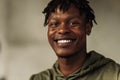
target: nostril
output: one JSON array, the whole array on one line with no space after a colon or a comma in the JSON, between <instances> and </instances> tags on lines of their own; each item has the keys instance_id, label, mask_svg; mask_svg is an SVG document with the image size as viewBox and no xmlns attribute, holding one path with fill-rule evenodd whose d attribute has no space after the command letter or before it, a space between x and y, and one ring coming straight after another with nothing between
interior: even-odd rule
<instances>
[{"instance_id":1,"label":"nostril","mask_svg":"<svg viewBox=\"0 0 120 80\"><path fill-rule=\"evenodd\" d=\"M70 32L70 31L69 27L64 26L63 28L63 26L59 28L58 31L59 34L65 34Z\"/></svg>"},{"instance_id":2,"label":"nostril","mask_svg":"<svg viewBox=\"0 0 120 80\"><path fill-rule=\"evenodd\" d=\"M66 34L70 32L69 29L61 29L57 32L60 34Z\"/></svg>"}]
</instances>

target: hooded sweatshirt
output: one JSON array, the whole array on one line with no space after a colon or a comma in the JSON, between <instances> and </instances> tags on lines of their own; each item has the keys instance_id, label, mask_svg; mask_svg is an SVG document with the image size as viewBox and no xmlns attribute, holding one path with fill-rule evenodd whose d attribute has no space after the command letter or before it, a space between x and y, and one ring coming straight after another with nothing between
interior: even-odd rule
<instances>
[{"instance_id":1,"label":"hooded sweatshirt","mask_svg":"<svg viewBox=\"0 0 120 80\"><path fill-rule=\"evenodd\" d=\"M49 69L46 70L34 75L29 79L32 80L120 80L120 65L116 63L112 60L103 56L100 54L94 51L92 51L87 54L87 59L83 65L83 66L78 69L78 70L71 74L67 76L64 76L60 71L58 66L58 62L56 62L53 66L53 68Z\"/></svg>"}]
</instances>

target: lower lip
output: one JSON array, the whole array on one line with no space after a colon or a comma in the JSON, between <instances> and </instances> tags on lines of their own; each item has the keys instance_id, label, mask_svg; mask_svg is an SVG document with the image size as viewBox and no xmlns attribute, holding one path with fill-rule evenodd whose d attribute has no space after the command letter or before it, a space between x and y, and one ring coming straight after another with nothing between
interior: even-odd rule
<instances>
[{"instance_id":1,"label":"lower lip","mask_svg":"<svg viewBox=\"0 0 120 80\"><path fill-rule=\"evenodd\" d=\"M68 48L72 46L73 46L74 42L75 41L70 41L72 42L62 43L57 43L56 41L57 45L58 46L62 48Z\"/></svg>"}]
</instances>

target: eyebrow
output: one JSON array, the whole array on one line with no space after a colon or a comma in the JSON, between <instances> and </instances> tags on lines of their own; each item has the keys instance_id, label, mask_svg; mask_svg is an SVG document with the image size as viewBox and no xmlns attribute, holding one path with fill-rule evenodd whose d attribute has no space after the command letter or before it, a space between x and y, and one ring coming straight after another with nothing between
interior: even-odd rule
<instances>
[{"instance_id":1,"label":"eyebrow","mask_svg":"<svg viewBox=\"0 0 120 80\"><path fill-rule=\"evenodd\" d=\"M77 19L82 19L82 16L78 15L72 15L74 16L70 16L66 19L70 20L69 19L79 18Z\"/></svg>"},{"instance_id":2,"label":"eyebrow","mask_svg":"<svg viewBox=\"0 0 120 80\"><path fill-rule=\"evenodd\" d=\"M69 16L65 19L68 20L70 20L75 18L82 19L83 19L83 17L79 15L71 15L73 16ZM55 17L51 17L48 19L48 23L50 20L56 20L60 18L56 16Z\"/></svg>"}]
</instances>

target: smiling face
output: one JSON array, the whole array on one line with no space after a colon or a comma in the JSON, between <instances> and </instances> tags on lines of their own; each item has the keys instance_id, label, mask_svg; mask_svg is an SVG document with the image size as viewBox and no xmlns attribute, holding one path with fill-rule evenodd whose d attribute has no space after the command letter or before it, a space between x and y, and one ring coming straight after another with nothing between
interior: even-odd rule
<instances>
[{"instance_id":1,"label":"smiling face","mask_svg":"<svg viewBox=\"0 0 120 80\"><path fill-rule=\"evenodd\" d=\"M61 11L58 7L55 12L51 13L50 17L49 15L48 24L48 39L51 46L59 58L60 57L69 57L74 55L78 53L85 53L86 51L86 35L88 32L89 34L91 30L91 26L85 22L85 21L84 17L81 16L79 10L72 5L71 5L69 9L65 12Z\"/></svg>"}]
</instances>

